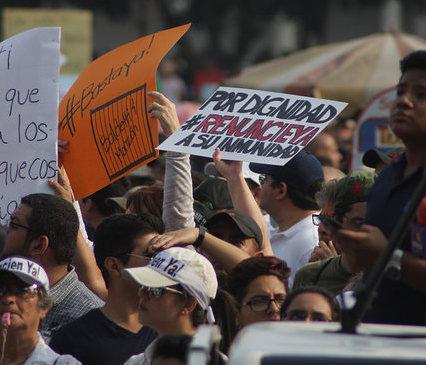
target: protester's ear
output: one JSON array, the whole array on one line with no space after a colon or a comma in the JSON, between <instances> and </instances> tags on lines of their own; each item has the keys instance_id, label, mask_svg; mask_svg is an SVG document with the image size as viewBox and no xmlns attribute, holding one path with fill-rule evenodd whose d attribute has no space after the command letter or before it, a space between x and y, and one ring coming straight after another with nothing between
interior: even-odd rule
<instances>
[{"instance_id":1,"label":"protester's ear","mask_svg":"<svg viewBox=\"0 0 426 365\"><path fill-rule=\"evenodd\" d=\"M261 257L265 256L263 250L262 250L255 252L252 257Z\"/></svg>"},{"instance_id":2,"label":"protester's ear","mask_svg":"<svg viewBox=\"0 0 426 365\"><path fill-rule=\"evenodd\" d=\"M253 196L257 204L261 203L260 202L260 197L261 189L263 189L259 186L255 188L252 191Z\"/></svg>"},{"instance_id":3,"label":"protester's ear","mask_svg":"<svg viewBox=\"0 0 426 365\"><path fill-rule=\"evenodd\" d=\"M195 298L188 298L188 299L185 304L185 305L182 310L181 313L185 315L190 315L195 309L197 305L197 302Z\"/></svg>"},{"instance_id":4,"label":"protester's ear","mask_svg":"<svg viewBox=\"0 0 426 365\"><path fill-rule=\"evenodd\" d=\"M123 265L120 260L114 257L106 257L104 261L104 266L107 270L110 276L114 276L119 277L121 276L121 272L123 268Z\"/></svg>"},{"instance_id":5,"label":"protester's ear","mask_svg":"<svg viewBox=\"0 0 426 365\"><path fill-rule=\"evenodd\" d=\"M278 192L276 196L279 199L284 199L286 197L287 193L287 186L284 182L280 182L279 186L277 188Z\"/></svg>"},{"instance_id":6,"label":"protester's ear","mask_svg":"<svg viewBox=\"0 0 426 365\"><path fill-rule=\"evenodd\" d=\"M34 257L35 258L44 256L44 255L49 247L49 240L47 236L45 235L41 235L31 240L31 241L29 245L28 253L30 257Z\"/></svg>"}]
</instances>

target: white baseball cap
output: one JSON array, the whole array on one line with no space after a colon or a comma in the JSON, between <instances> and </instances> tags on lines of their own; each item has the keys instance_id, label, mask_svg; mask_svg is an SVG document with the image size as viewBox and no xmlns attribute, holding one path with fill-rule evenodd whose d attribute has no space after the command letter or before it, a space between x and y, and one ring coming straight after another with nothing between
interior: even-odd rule
<instances>
[{"instance_id":1,"label":"white baseball cap","mask_svg":"<svg viewBox=\"0 0 426 365\"><path fill-rule=\"evenodd\" d=\"M201 307L205 310L209 307L210 300L215 298L218 286L216 274L212 264L205 257L193 250L179 247L173 247L168 249L158 252L153 258L148 266L125 269L123 271L125 277L129 277L141 285L148 287L165 287L180 284L189 294L195 298Z\"/></svg>"},{"instance_id":2,"label":"white baseball cap","mask_svg":"<svg viewBox=\"0 0 426 365\"><path fill-rule=\"evenodd\" d=\"M10 272L24 282L29 285L38 284L36 285L43 287L47 292L49 289L49 280L46 272L40 265L33 261L23 257L17 256L12 256L4 259L0 262L0 272Z\"/></svg>"}]
</instances>

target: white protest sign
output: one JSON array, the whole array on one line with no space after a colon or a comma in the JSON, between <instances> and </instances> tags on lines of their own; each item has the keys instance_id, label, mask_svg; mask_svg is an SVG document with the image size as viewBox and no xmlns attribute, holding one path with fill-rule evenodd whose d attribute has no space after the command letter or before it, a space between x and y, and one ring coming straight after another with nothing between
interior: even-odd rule
<instances>
[{"instance_id":1,"label":"white protest sign","mask_svg":"<svg viewBox=\"0 0 426 365\"><path fill-rule=\"evenodd\" d=\"M170 151L181 152L207 157L211 157L215 149L219 148L224 159L245 161L276 165L284 165L320 133L345 107L347 103L287 94L237 88L220 87L214 93L189 120L184 123L180 129L162 143L157 149Z\"/></svg>"},{"instance_id":2,"label":"white protest sign","mask_svg":"<svg viewBox=\"0 0 426 365\"><path fill-rule=\"evenodd\" d=\"M40 192L53 193L47 183L48 179L56 178L57 167L58 95L60 28L37 28L16 35L0 43L0 181L0 221L3 225L18 205L21 197L31 193Z\"/></svg>"}]
</instances>

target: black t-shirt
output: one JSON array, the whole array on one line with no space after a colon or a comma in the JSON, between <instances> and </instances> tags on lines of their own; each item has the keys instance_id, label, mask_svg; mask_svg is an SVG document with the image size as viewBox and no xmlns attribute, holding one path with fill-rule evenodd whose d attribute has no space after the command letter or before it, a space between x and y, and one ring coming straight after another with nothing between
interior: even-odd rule
<instances>
[{"instance_id":1,"label":"black t-shirt","mask_svg":"<svg viewBox=\"0 0 426 365\"><path fill-rule=\"evenodd\" d=\"M403 175L406 164L405 156L402 156L399 160L386 168L379 176L371 191L367 206L366 223L379 227L387 238L389 238L400 217L403 210L417 186L422 174L422 169L419 169L414 173L404 178ZM426 296L420 292L399 281L391 280L385 277L379 287L377 296L373 303L372 307L363 319L368 322L414 325L425 325ZM402 242L402 249L411 253L410 229Z\"/></svg>"},{"instance_id":2,"label":"black t-shirt","mask_svg":"<svg viewBox=\"0 0 426 365\"><path fill-rule=\"evenodd\" d=\"M85 315L61 328L50 341L49 346L56 352L60 354L70 354L86 365L114 365L123 364L129 357L144 352L146 347L157 337L156 332L150 328L145 326L136 334L129 331L119 326L110 320L98 308L90 311Z\"/></svg>"}]
</instances>

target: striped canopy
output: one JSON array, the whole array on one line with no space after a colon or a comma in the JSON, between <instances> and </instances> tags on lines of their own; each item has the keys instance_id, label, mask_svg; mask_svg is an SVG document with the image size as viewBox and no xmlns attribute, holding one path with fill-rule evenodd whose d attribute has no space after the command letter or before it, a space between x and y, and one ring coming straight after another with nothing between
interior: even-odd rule
<instances>
[{"instance_id":1,"label":"striped canopy","mask_svg":"<svg viewBox=\"0 0 426 365\"><path fill-rule=\"evenodd\" d=\"M381 33L342 42L313 47L279 58L244 69L240 74L225 81L226 86L244 87L304 95L349 102L344 114L348 116L362 108L371 97L379 92L396 84L400 75L399 68L399 60L413 50L426 49L426 41L416 36L400 33Z\"/></svg>"}]
</instances>

